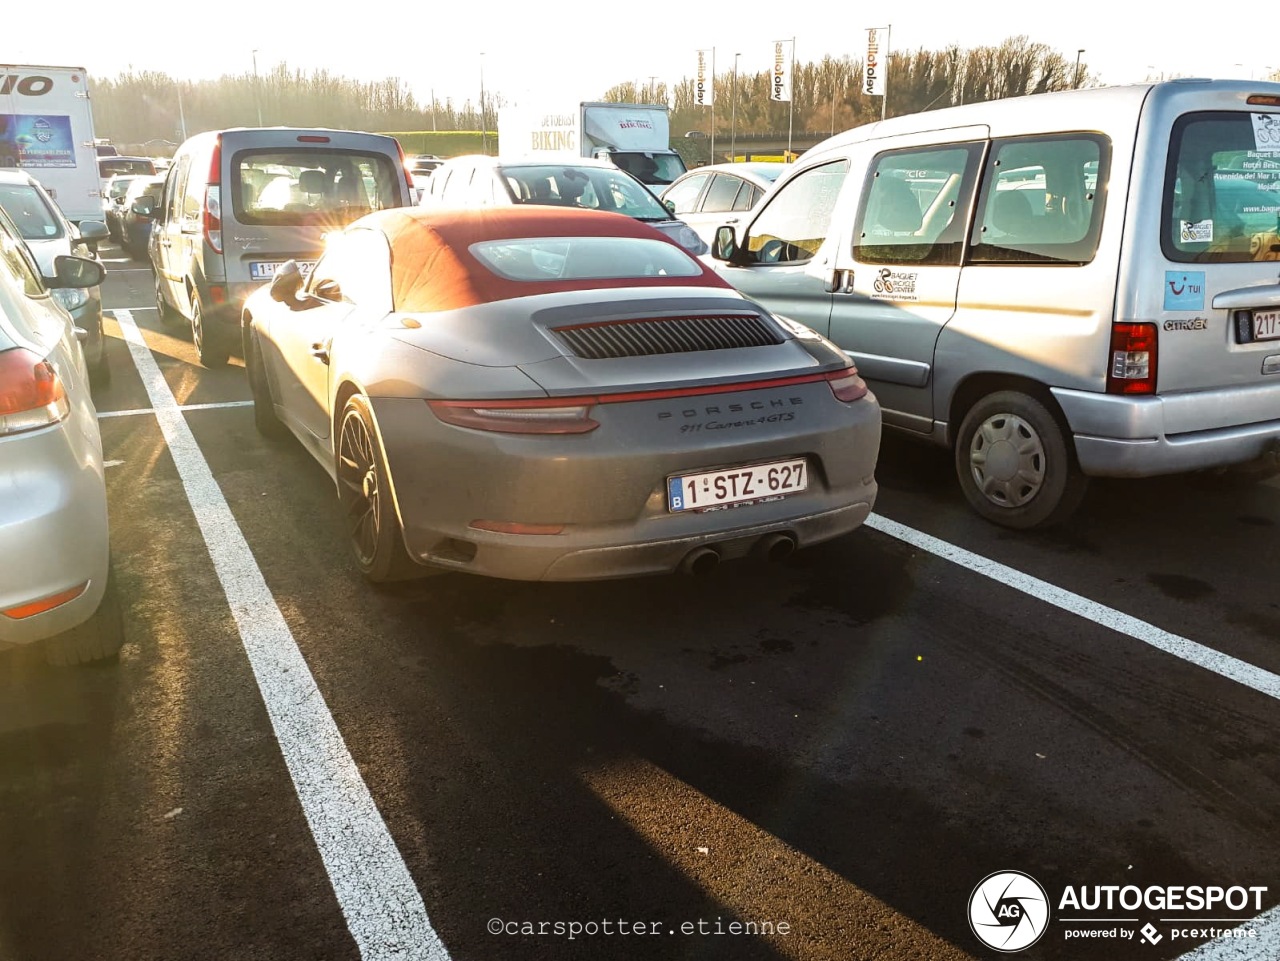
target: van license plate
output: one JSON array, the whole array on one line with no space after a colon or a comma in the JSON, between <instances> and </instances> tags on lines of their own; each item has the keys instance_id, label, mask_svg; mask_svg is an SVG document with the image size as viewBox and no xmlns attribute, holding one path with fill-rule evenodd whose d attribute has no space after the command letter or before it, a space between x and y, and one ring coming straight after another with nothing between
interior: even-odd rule
<instances>
[{"instance_id":1,"label":"van license plate","mask_svg":"<svg viewBox=\"0 0 1280 961\"><path fill-rule=\"evenodd\" d=\"M673 512L705 510L730 505L771 499L806 490L808 485L807 465L803 458L704 473L671 477L668 481L669 510Z\"/></svg>"},{"instance_id":2,"label":"van license plate","mask_svg":"<svg viewBox=\"0 0 1280 961\"><path fill-rule=\"evenodd\" d=\"M1280 339L1280 310L1270 310L1266 311L1255 311L1252 316L1253 326L1253 339L1256 341Z\"/></svg>"},{"instance_id":3,"label":"van license plate","mask_svg":"<svg viewBox=\"0 0 1280 961\"><path fill-rule=\"evenodd\" d=\"M277 269L287 261L277 262L250 262L250 274L252 280L271 280L274 276ZM298 266L303 276L307 277L317 262L297 261Z\"/></svg>"}]
</instances>

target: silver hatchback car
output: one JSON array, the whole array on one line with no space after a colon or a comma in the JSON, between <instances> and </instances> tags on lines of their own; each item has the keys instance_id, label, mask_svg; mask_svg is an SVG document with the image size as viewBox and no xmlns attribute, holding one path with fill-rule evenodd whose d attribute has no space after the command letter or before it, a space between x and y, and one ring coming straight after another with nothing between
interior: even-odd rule
<instances>
[{"instance_id":1,"label":"silver hatchback car","mask_svg":"<svg viewBox=\"0 0 1280 961\"><path fill-rule=\"evenodd\" d=\"M111 577L106 493L100 435L79 334L66 310L50 295L34 259L11 221L0 213L0 487L4 493L0 500L0 650L40 642L52 664L71 664L109 659L118 653L124 637L120 604ZM65 255L56 257L53 284L58 289L82 290L100 284L105 270L95 261Z\"/></svg>"}]
</instances>

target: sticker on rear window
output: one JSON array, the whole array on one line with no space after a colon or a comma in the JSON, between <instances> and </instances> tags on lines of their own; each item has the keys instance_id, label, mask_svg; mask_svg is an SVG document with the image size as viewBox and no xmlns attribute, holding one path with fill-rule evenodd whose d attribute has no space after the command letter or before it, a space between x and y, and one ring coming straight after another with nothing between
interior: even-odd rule
<instances>
[{"instance_id":1,"label":"sticker on rear window","mask_svg":"<svg viewBox=\"0 0 1280 961\"><path fill-rule=\"evenodd\" d=\"M1180 236L1181 242L1185 244L1194 243L1211 242L1213 238L1213 220L1205 220L1198 222L1181 221Z\"/></svg>"},{"instance_id":2,"label":"sticker on rear window","mask_svg":"<svg viewBox=\"0 0 1280 961\"><path fill-rule=\"evenodd\" d=\"M1256 147L1258 151L1276 152L1280 150L1280 114L1250 113L1252 122Z\"/></svg>"},{"instance_id":3,"label":"sticker on rear window","mask_svg":"<svg viewBox=\"0 0 1280 961\"><path fill-rule=\"evenodd\" d=\"M1164 310L1174 310L1199 311L1204 309L1205 296L1204 291L1205 273L1189 271L1165 271Z\"/></svg>"}]
</instances>

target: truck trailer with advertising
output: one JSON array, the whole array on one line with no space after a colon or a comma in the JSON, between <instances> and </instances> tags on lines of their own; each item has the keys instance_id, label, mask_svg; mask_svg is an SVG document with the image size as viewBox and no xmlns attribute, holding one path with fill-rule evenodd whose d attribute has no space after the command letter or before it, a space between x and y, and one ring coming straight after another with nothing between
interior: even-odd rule
<instances>
[{"instance_id":1,"label":"truck trailer with advertising","mask_svg":"<svg viewBox=\"0 0 1280 961\"><path fill-rule=\"evenodd\" d=\"M670 146L669 110L666 105L595 102L583 102L561 111L512 107L499 110L498 129L502 154L508 157L558 155L604 159L635 176L657 193L687 170L683 160Z\"/></svg>"},{"instance_id":2,"label":"truck trailer with advertising","mask_svg":"<svg viewBox=\"0 0 1280 961\"><path fill-rule=\"evenodd\" d=\"M70 221L102 220L103 212L88 79L85 69L76 67L0 64L0 167L16 167L25 170L45 187Z\"/></svg>"}]
</instances>

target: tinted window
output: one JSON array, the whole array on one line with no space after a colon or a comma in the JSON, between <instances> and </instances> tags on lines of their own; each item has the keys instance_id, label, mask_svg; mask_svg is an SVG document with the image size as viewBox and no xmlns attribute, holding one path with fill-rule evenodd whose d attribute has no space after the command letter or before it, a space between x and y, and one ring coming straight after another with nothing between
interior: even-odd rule
<instances>
[{"instance_id":1,"label":"tinted window","mask_svg":"<svg viewBox=\"0 0 1280 961\"><path fill-rule=\"evenodd\" d=\"M826 238L836 201L848 170L848 161L841 160L804 170L783 185L753 223L746 247L757 262L803 262L811 259Z\"/></svg>"},{"instance_id":2,"label":"tinted window","mask_svg":"<svg viewBox=\"0 0 1280 961\"><path fill-rule=\"evenodd\" d=\"M1280 259L1280 138L1280 115L1226 112L1190 114L1179 119L1174 127L1165 182L1162 224L1162 249L1171 260L1186 262L1242 262Z\"/></svg>"},{"instance_id":3,"label":"tinted window","mask_svg":"<svg viewBox=\"0 0 1280 961\"><path fill-rule=\"evenodd\" d=\"M744 182L742 186L739 190L732 209L736 211L743 211L753 209L763 195L763 191L759 188L751 185Z\"/></svg>"},{"instance_id":4,"label":"tinted window","mask_svg":"<svg viewBox=\"0 0 1280 961\"><path fill-rule=\"evenodd\" d=\"M725 212L734 209L734 204L740 189L743 185L741 179L730 175L716 174L705 198L701 209L706 212Z\"/></svg>"},{"instance_id":5,"label":"tinted window","mask_svg":"<svg viewBox=\"0 0 1280 961\"><path fill-rule=\"evenodd\" d=\"M1091 135L1065 135L1045 138L1023 138L994 142L987 164L969 256L973 263L1088 263L1094 257L1100 232L1104 205L1094 200L1105 195L1110 143L1103 137Z\"/></svg>"},{"instance_id":6,"label":"tinted window","mask_svg":"<svg viewBox=\"0 0 1280 961\"><path fill-rule=\"evenodd\" d=\"M64 231L55 212L37 189L29 184L0 184L0 205L10 217L24 240L45 240L61 237Z\"/></svg>"},{"instance_id":7,"label":"tinted window","mask_svg":"<svg viewBox=\"0 0 1280 961\"><path fill-rule=\"evenodd\" d=\"M876 156L860 208L855 233L854 255L860 262L875 263L959 264L981 145L961 144L953 146L894 151Z\"/></svg>"},{"instance_id":8,"label":"tinted window","mask_svg":"<svg viewBox=\"0 0 1280 961\"><path fill-rule=\"evenodd\" d=\"M693 277L702 275L702 267L680 248L663 241L640 238L596 237L558 238L524 238L477 243L470 247L471 253L493 272L509 280L536 281L656 277Z\"/></svg>"},{"instance_id":9,"label":"tinted window","mask_svg":"<svg viewBox=\"0 0 1280 961\"><path fill-rule=\"evenodd\" d=\"M296 226L318 224L330 225L345 224L372 211L400 206L399 185L403 175L391 157L382 154L323 148L300 148L296 149L241 151L234 156L231 165L231 201L235 218L243 224Z\"/></svg>"}]
</instances>

